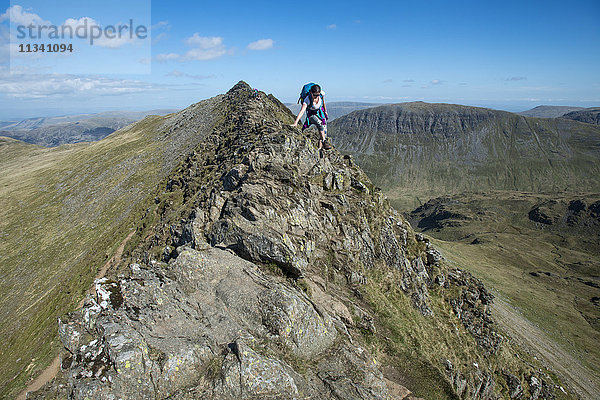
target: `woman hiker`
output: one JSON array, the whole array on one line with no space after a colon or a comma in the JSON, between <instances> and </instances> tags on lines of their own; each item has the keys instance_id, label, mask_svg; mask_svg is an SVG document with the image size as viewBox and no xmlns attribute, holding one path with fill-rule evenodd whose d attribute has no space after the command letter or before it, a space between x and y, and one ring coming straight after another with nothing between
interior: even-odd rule
<instances>
[{"instance_id":1,"label":"woman hiker","mask_svg":"<svg viewBox=\"0 0 600 400\"><path fill-rule=\"evenodd\" d=\"M308 114L302 128L303 131L311 125L315 125L319 131L320 136L318 149L324 148L326 150L333 148L327 141L327 127L326 122L328 118L322 91L319 85L315 84L308 84L305 85L301 94L302 107L295 121L291 126L296 127L304 112ZM307 93L304 98L303 95L304 93Z\"/></svg>"}]
</instances>

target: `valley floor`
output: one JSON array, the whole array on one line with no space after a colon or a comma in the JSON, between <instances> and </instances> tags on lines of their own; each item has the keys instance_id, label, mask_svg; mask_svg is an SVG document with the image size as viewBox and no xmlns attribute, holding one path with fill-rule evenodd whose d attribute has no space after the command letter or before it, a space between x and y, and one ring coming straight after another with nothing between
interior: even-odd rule
<instances>
[{"instance_id":1,"label":"valley floor","mask_svg":"<svg viewBox=\"0 0 600 400\"><path fill-rule=\"evenodd\" d=\"M549 368L556 372L563 382L584 399L600 399L600 304L600 217L595 210L600 196L595 194L535 194L519 192L491 192L462 194L431 200L409 214L413 227L432 237L435 245L449 262L471 271L497 293L494 307L499 323L510 336L534 356L544 359Z\"/></svg>"}]
</instances>

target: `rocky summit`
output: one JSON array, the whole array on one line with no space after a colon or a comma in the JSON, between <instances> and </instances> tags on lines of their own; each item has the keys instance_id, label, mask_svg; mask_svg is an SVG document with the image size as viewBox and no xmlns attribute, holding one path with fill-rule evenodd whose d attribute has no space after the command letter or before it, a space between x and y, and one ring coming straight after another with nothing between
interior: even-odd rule
<instances>
[{"instance_id":1,"label":"rocky summit","mask_svg":"<svg viewBox=\"0 0 600 400\"><path fill-rule=\"evenodd\" d=\"M161 191L138 224L138 243L107 277L96 281L95 290L81 308L57 321L62 346L59 376L29 398L122 399L364 399L464 398L475 399L518 398L554 398L554 383L548 375L513 356L514 351L496 330L489 308L493 297L477 278L455 267L449 267L439 252L398 213L349 156L334 150L319 152L316 132L289 127L294 117L277 99L240 82L224 95L210 100L216 122L210 132L198 130L204 137L161 185ZM193 106L164 121L161 129L171 134L204 123L194 119Z\"/></svg>"}]
</instances>

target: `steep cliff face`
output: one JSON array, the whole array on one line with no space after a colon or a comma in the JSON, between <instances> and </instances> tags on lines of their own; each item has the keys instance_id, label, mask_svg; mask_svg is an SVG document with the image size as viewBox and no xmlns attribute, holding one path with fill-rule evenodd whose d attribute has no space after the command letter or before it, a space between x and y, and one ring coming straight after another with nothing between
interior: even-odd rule
<instances>
[{"instance_id":1,"label":"steep cliff face","mask_svg":"<svg viewBox=\"0 0 600 400\"><path fill-rule=\"evenodd\" d=\"M488 307L493 297L476 277L448 266L426 238L415 234L403 217L397 214L352 159L333 150L321 154L316 148L316 134L288 127L294 117L276 98L255 92L242 81L214 101L214 128L163 183L162 191L139 224L139 245L129 251L128 261L115 270L110 277L96 282L96 289L83 308L59 320L59 333L64 346L61 377L37 395L48 396L58 393L74 398L271 399L411 399L411 391L428 398L458 398L481 399L510 398L513 383L536 398L553 398L553 381L513 355L514 351L497 332ZM194 126L203 124L193 119L177 122Z\"/></svg>"},{"instance_id":2,"label":"steep cliff face","mask_svg":"<svg viewBox=\"0 0 600 400\"><path fill-rule=\"evenodd\" d=\"M548 119L532 118L495 110L446 104L407 103L379 107L354 112L331 122L329 131L335 145L342 151L354 155L358 163L377 184L388 189L407 187L426 199L451 193L492 189L533 191L570 190L599 190L600 128L562 119Z\"/></svg>"}]
</instances>

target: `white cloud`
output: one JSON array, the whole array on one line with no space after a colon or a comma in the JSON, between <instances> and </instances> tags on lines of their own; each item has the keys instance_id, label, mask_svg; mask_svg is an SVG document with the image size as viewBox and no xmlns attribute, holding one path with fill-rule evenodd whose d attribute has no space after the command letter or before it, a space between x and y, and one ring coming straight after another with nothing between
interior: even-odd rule
<instances>
[{"instance_id":1,"label":"white cloud","mask_svg":"<svg viewBox=\"0 0 600 400\"><path fill-rule=\"evenodd\" d=\"M193 47L184 54L182 55L176 53L160 54L156 56L156 61L163 62L174 60L181 62L196 60L201 60L201 61L219 58L220 57L228 53L229 51L224 44L222 37L205 37L201 36L197 33L195 33L190 37L184 40L186 44Z\"/></svg>"},{"instance_id":2,"label":"white cloud","mask_svg":"<svg viewBox=\"0 0 600 400\"><path fill-rule=\"evenodd\" d=\"M430 83L434 85L439 85L443 83L444 82L438 79L435 79L430 82Z\"/></svg>"},{"instance_id":3,"label":"white cloud","mask_svg":"<svg viewBox=\"0 0 600 400\"><path fill-rule=\"evenodd\" d=\"M182 57L181 61L196 60L201 60L201 61L219 58L220 57L226 54L227 51L224 46L217 46L217 47L205 49L203 48L195 48L191 49Z\"/></svg>"},{"instance_id":4,"label":"white cloud","mask_svg":"<svg viewBox=\"0 0 600 400\"><path fill-rule=\"evenodd\" d=\"M10 33L8 27L0 25L0 63L8 62L10 57Z\"/></svg>"},{"instance_id":5,"label":"white cloud","mask_svg":"<svg viewBox=\"0 0 600 400\"><path fill-rule=\"evenodd\" d=\"M124 36L112 38L108 38L104 36L94 42L94 46L95 45L106 48L114 48L112 49L120 48L125 45L130 44L134 44L138 40L142 39L136 39L136 36L130 37L128 35L124 35Z\"/></svg>"},{"instance_id":6,"label":"white cloud","mask_svg":"<svg viewBox=\"0 0 600 400\"><path fill-rule=\"evenodd\" d=\"M171 30L171 26L168 21L159 21L159 22L151 26L150 29L152 31L160 30L169 31ZM166 32L160 32L162 33L152 35L152 44L155 44L165 39L169 36Z\"/></svg>"},{"instance_id":7,"label":"white cloud","mask_svg":"<svg viewBox=\"0 0 600 400\"><path fill-rule=\"evenodd\" d=\"M68 74L42 74L12 73L2 72L0 76L0 92L8 97L22 99L74 97L88 98L95 95L122 95L159 89L154 84L136 80L116 79L98 76L83 76Z\"/></svg>"},{"instance_id":8,"label":"white cloud","mask_svg":"<svg viewBox=\"0 0 600 400\"><path fill-rule=\"evenodd\" d=\"M327 25L326 28L326 29L330 30L338 28L337 27L337 25L335 24L329 24L331 25Z\"/></svg>"},{"instance_id":9,"label":"white cloud","mask_svg":"<svg viewBox=\"0 0 600 400\"><path fill-rule=\"evenodd\" d=\"M168 36L169 35L165 32L163 32L157 35L153 35L152 40L152 44L155 44L167 38Z\"/></svg>"},{"instance_id":10,"label":"white cloud","mask_svg":"<svg viewBox=\"0 0 600 400\"><path fill-rule=\"evenodd\" d=\"M168 21L159 21L159 22L151 26L151 30L159 29L163 29L170 30L171 28L171 26Z\"/></svg>"},{"instance_id":11,"label":"white cloud","mask_svg":"<svg viewBox=\"0 0 600 400\"><path fill-rule=\"evenodd\" d=\"M521 76L514 76L509 78L503 79L506 81L518 81L527 80L527 77Z\"/></svg>"},{"instance_id":12,"label":"white cloud","mask_svg":"<svg viewBox=\"0 0 600 400\"><path fill-rule=\"evenodd\" d=\"M124 30L118 34L118 27L114 27L115 29L113 32L107 31L108 26L104 27L92 18L88 17L81 17L83 18L76 19L70 18L65 21L59 29L62 34L64 27L70 27L70 30L64 30L66 35L73 33L73 37L78 37L79 32L85 32L86 37L89 42L101 47L115 49L120 48L127 44L132 44L145 40L134 34L130 34L129 30Z\"/></svg>"},{"instance_id":13,"label":"white cloud","mask_svg":"<svg viewBox=\"0 0 600 400\"><path fill-rule=\"evenodd\" d=\"M22 6L18 5L14 5L5 10L7 11L0 16L0 22L3 22L5 20L10 20L11 23L18 25L22 25L27 26L31 24L36 25L48 25L49 23L41 18L39 15L25 11L24 11Z\"/></svg>"},{"instance_id":14,"label":"white cloud","mask_svg":"<svg viewBox=\"0 0 600 400\"><path fill-rule=\"evenodd\" d=\"M59 26L54 25L50 22L45 20L38 15L24 10L22 6L18 5L13 5L7 9L5 13L0 16L0 22L10 19L12 24L27 26L32 25L36 26L41 30L37 31L39 35L50 35L49 38L57 38L52 36L52 31L56 35L69 39L76 38L83 35L89 42L92 35L94 35L93 44L101 47L110 48L119 48L126 44L131 44L137 41L145 40L135 35L131 35L128 30L123 30L121 34L115 33L115 37L113 38L106 35L106 28L92 18L88 17L82 17L78 19L72 18L68 18ZM162 26L162 22L157 24ZM96 34L101 36L96 38Z\"/></svg>"},{"instance_id":15,"label":"white cloud","mask_svg":"<svg viewBox=\"0 0 600 400\"><path fill-rule=\"evenodd\" d=\"M253 50L267 50L272 48L274 44L274 40L270 39L262 39L250 43L247 47L248 49Z\"/></svg>"},{"instance_id":16,"label":"white cloud","mask_svg":"<svg viewBox=\"0 0 600 400\"><path fill-rule=\"evenodd\" d=\"M223 45L223 37L201 37L198 33L194 33L194 35L186 39L185 43L191 46L196 46L202 49L212 49L217 48Z\"/></svg>"},{"instance_id":17,"label":"white cloud","mask_svg":"<svg viewBox=\"0 0 600 400\"><path fill-rule=\"evenodd\" d=\"M64 21L62 25L66 27L70 27L74 34L76 33L76 29L81 26L85 26L89 28L93 26L101 27L100 26L100 24L96 22L93 18L87 17L82 17L78 19L70 18L69 18ZM69 32L68 30L65 32Z\"/></svg>"}]
</instances>

